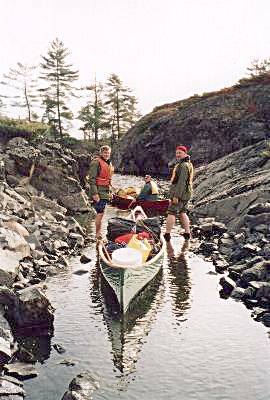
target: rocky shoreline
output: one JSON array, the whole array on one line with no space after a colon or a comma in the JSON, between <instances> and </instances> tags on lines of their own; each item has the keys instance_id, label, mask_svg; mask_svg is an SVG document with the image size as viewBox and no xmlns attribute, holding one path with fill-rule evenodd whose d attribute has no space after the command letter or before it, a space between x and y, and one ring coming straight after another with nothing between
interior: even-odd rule
<instances>
[{"instance_id":1,"label":"rocky shoreline","mask_svg":"<svg viewBox=\"0 0 270 400\"><path fill-rule=\"evenodd\" d=\"M195 222L193 235L197 238L197 252L203 255L214 263L216 271L225 275L219 280L222 288L220 295L225 298L229 296L237 300L243 301L246 306L251 309L253 318L257 321L261 321L265 326L270 327L270 155L267 151L267 141L262 141L254 145L246 147L240 150L199 169L195 180L194 201L192 214Z\"/></svg>"},{"instance_id":2,"label":"rocky shoreline","mask_svg":"<svg viewBox=\"0 0 270 400\"><path fill-rule=\"evenodd\" d=\"M29 202L6 183L2 181L0 185L1 210L0 219L0 301L1 305L0 342L0 358L2 373L6 373L0 379L0 394L8 399L12 394L12 399L19 398L24 395L22 384L14 378L24 379L36 376L36 372L31 364L22 362L24 358L23 351L16 341L16 331L25 334L51 336L53 329L54 310L44 292L44 281L50 274L56 274L69 265L68 257L80 254L83 248L91 242L84 228L77 222L75 218L67 214L67 210L56 202L44 197L33 196ZM85 255L82 262L91 260L84 260Z\"/></svg>"}]
</instances>

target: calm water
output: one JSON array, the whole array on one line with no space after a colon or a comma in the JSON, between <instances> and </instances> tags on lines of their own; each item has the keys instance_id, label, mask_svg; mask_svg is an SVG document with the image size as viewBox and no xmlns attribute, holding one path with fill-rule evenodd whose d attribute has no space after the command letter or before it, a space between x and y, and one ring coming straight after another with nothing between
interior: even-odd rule
<instances>
[{"instance_id":1,"label":"calm water","mask_svg":"<svg viewBox=\"0 0 270 400\"><path fill-rule=\"evenodd\" d=\"M115 308L108 303L107 289L103 287L96 261L97 257L95 245L83 252L93 260L88 264L82 266L77 258L71 260L70 268L56 276L49 278L47 294L52 303L56 307L54 329L54 335L49 342L46 338L37 338L29 344L37 359L35 366L39 372L39 377L24 382L28 400L60 400L72 378L80 372L89 370L100 383L100 388L94 395L94 399L133 399L166 400L170 399L197 400L234 400L245 399L268 400L270 393L270 381L268 372L270 367L270 341L267 328L251 319L250 312L240 303L230 300L224 300L219 297L219 276L212 273L214 269L211 263L207 263L189 253L188 249L183 249L183 243L178 234L180 230L177 225L174 232L172 243L173 248L169 248L162 273L141 297L126 321L121 320ZM67 350L64 354L58 354L52 345L57 343L61 345ZM84 275L73 275L74 270L89 267L89 273ZM74 367L60 364L64 359L75 361ZM106 214L106 219L117 213L115 209L109 208ZM116 177L114 184L119 184L120 179L126 183L128 178ZM133 185L143 180L132 177ZM90 231L94 228L92 223Z\"/></svg>"}]
</instances>

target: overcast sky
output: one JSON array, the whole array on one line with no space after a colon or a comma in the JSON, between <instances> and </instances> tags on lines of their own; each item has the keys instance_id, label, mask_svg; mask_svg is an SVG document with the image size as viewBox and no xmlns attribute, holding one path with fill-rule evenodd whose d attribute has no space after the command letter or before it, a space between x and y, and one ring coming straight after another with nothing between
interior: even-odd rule
<instances>
[{"instance_id":1,"label":"overcast sky","mask_svg":"<svg viewBox=\"0 0 270 400\"><path fill-rule=\"evenodd\" d=\"M246 69L253 59L270 57L270 24L269 20L270 0L84 0L0 0L0 32L1 44L0 77L19 62L36 65L40 60L40 54L46 55L50 43L58 36L71 51L69 60L80 73L80 83L84 84L92 82L95 72L98 80L105 81L110 73L117 73L125 84L131 88L139 101L139 108L143 114L151 111L155 106L185 98L189 96L230 86L246 74Z\"/></svg>"}]
</instances>

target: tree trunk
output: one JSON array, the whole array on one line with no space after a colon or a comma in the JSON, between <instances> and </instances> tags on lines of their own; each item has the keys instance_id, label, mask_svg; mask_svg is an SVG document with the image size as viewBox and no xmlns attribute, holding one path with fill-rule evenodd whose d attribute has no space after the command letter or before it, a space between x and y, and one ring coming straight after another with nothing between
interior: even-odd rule
<instances>
[{"instance_id":1,"label":"tree trunk","mask_svg":"<svg viewBox=\"0 0 270 400\"><path fill-rule=\"evenodd\" d=\"M117 99L116 106L116 111L117 127L117 131L118 141L120 138L120 123L119 108L119 97L118 92L119 92L117 88L116 90Z\"/></svg>"},{"instance_id":2,"label":"tree trunk","mask_svg":"<svg viewBox=\"0 0 270 400\"><path fill-rule=\"evenodd\" d=\"M94 133L95 145L98 145L98 128L97 115L96 115L98 107L97 89L96 82L96 78L95 80L94 93L95 97L94 110L94 117L95 115L94 122Z\"/></svg>"},{"instance_id":3,"label":"tree trunk","mask_svg":"<svg viewBox=\"0 0 270 400\"><path fill-rule=\"evenodd\" d=\"M28 121L31 122L31 115L30 104L28 98L26 84L24 86L24 92L26 103L27 108L28 112Z\"/></svg>"},{"instance_id":4,"label":"tree trunk","mask_svg":"<svg viewBox=\"0 0 270 400\"><path fill-rule=\"evenodd\" d=\"M58 59L57 61L57 94L56 92L57 98L57 104L58 122L58 126L60 135L60 139L62 143L63 141L63 137L61 121L60 106L60 97L59 80L59 74Z\"/></svg>"}]
</instances>

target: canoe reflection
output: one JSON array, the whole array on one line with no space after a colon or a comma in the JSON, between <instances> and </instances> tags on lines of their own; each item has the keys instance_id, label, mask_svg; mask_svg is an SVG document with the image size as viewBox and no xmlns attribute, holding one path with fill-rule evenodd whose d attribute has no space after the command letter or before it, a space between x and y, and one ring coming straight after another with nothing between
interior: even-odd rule
<instances>
[{"instance_id":1,"label":"canoe reflection","mask_svg":"<svg viewBox=\"0 0 270 400\"><path fill-rule=\"evenodd\" d=\"M190 307L190 297L191 285L189 273L188 260L187 254L189 247L189 241L185 241L182 243L175 243L167 242L168 273L168 288L169 294L171 298L172 312L176 319L176 324L179 325L186 320L186 312Z\"/></svg>"},{"instance_id":2,"label":"canoe reflection","mask_svg":"<svg viewBox=\"0 0 270 400\"><path fill-rule=\"evenodd\" d=\"M113 363L118 370L125 375L127 375L135 371L136 365L143 342L143 338L148 335L156 318L161 305L164 294L163 274L161 270L154 281L149 284L132 302L127 313L123 315L119 310L119 306L114 293L101 275L100 280L100 291L102 295L103 303L103 314L108 330L109 336L112 346Z\"/></svg>"}]
</instances>

